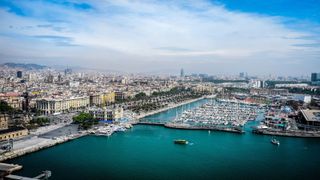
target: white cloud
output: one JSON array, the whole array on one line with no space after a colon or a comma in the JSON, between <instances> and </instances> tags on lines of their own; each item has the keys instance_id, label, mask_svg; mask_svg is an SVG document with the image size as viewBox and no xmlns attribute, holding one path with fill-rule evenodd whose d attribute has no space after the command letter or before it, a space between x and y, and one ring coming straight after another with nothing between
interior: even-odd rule
<instances>
[{"instance_id":1,"label":"white cloud","mask_svg":"<svg viewBox=\"0 0 320 180\"><path fill-rule=\"evenodd\" d=\"M260 61L273 63L276 58L279 66L288 67L288 62L299 62L297 58L304 57L307 61L301 63L310 62L319 57L319 47L295 46L299 44L314 44L316 40L299 38L313 35L312 33L290 29L284 25L282 17L271 17L238 12L231 12L222 6L211 4L205 1L172 1L165 3L158 1L121 1L90 1L95 10L82 11L57 5L49 5L45 2L23 3L18 5L30 10L32 15L23 17L1 10L0 14L2 21L0 22L1 44L0 53L9 57L13 53L19 57L58 58L69 60L70 63L86 64L88 62L94 62L98 66L116 63L111 61L127 64L134 64L134 62L150 67L157 62L159 68L164 67L169 62L174 66L182 66L186 64L204 63L209 66L227 61L239 63L244 60L243 66L238 68L257 70L249 64L256 64ZM41 36L54 36L69 37L68 41L63 41L62 45L68 43L80 46L61 46L59 39L50 38L45 41L35 38ZM8 48L5 44L11 44ZM140 70L138 66L135 70ZM126 69L134 69L130 67Z\"/></svg>"}]
</instances>

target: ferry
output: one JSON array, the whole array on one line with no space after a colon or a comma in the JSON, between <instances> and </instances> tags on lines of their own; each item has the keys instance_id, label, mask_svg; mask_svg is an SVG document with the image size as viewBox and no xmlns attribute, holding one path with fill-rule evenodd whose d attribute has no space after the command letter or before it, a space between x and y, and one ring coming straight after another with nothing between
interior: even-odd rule
<instances>
[{"instance_id":1,"label":"ferry","mask_svg":"<svg viewBox=\"0 0 320 180\"><path fill-rule=\"evenodd\" d=\"M179 139L178 140L174 140L175 145L176 144L180 144L184 145L188 144L188 141L187 140Z\"/></svg>"},{"instance_id":2,"label":"ferry","mask_svg":"<svg viewBox=\"0 0 320 180\"><path fill-rule=\"evenodd\" d=\"M280 141L279 141L274 138L272 138L271 141L272 144L280 146L278 145L280 145Z\"/></svg>"}]
</instances>

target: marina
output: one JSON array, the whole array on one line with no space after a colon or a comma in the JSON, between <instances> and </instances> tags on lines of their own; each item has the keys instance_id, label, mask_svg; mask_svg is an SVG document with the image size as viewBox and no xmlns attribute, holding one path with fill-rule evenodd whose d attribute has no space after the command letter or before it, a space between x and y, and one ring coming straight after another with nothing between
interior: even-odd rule
<instances>
[{"instance_id":1,"label":"marina","mask_svg":"<svg viewBox=\"0 0 320 180\"><path fill-rule=\"evenodd\" d=\"M191 124L197 126L205 125L212 126L234 126L232 127L239 126L243 126L249 120L255 120L258 108L255 106L238 103L223 101L216 100L212 100L212 101L201 106L193 110L189 110L184 112L180 117L174 120L175 123L184 123Z\"/></svg>"},{"instance_id":2,"label":"marina","mask_svg":"<svg viewBox=\"0 0 320 180\"><path fill-rule=\"evenodd\" d=\"M114 133L111 137L101 136L87 136L40 151L6 161L7 163L20 164L25 167L16 174L32 177L37 173L48 169L53 172L51 179L102 179L106 176L113 179L126 179L134 177L140 179L156 179L153 177L160 177L170 179L190 178L195 179L246 179L250 178L269 179L280 179L285 178L294 179L305 178L306 170L292 172L291 169L303 166L308 170L308 179L316 179L319 175L316 168L320 160L312 155L320 150L319 139L276 138L281 142L281 147L275 149L270 142L270 136L258 136L251 133L252 127L258 124L263 118L263 112L257 113L256 121L248 121L242 129L247 133L240 136L233 133L214 132L208 130L196 131L187 129L182 130L163 127L176 119L178 113L198 108L212 100L203 99L146 117L132 128L126 130L126 133ZM178 146L172 141L181 139L190 142L187 146ZM64 172L73 171L75 166L84 170L74 174ZM239 164L246 165L254 165L253 169L245 169L238 166ZM272 171L277 167L281 168L281 173L266 173ZM227 173L231 167L234 173ZM40 167L33 163L36 159ZM251 156L254 151L256 156ZM288 159L283 159L284 154ZM291 153L287 154L289 148ZM181 175L181 171L186 172ZM108 129L100 129L103 131Z\"/></svg>"},{"instance_id":3,"label":"marina","mask_svg":"<svg viewBox=\"0 0 320 180\"><path fill-rule=\"evenodd\" d=\"M319 139L286 138L280 137L276 139L281 141L281 146L275 146L270 143L270 136L258 136L251 133L246 133L240 136L232 133L214 132L208 133L208 131L180 130L170 129L159 126L137 125L123 133L116 133L107 138L102 136L87 136L50 148L7 161L9 163L20 164L25 167L16 174L32 177L46 169L50 169L52 173L50 180L66 179L70 180L103 179L107 177L111 179L182 179L250 179L315 179L319 178L318 164L320 160L315 154L320 150ZM173 144L175 139L184 139L194 143L186 146ZM291 171L302 166L306 167L298 171ZM65 173L74 171L76 169L83 169L75 173ZM250 132L250 128L246 126L245 131ZM255 123L250 121L249 126ZM277 168L282 171L273 171Z\"/></svg>"},{"instance_id":4,"label":"marina","mask_svg":"<svg viewBox=\"0 0 320 180\"><path fill-rule=\"evenodd\" d=\"M210 98L201 100L170 109L144 118L133 127L124 129L125 124L117 125L107 125L94 128L92 133L96 136L87 136L47 149L6 161L8 163L20 164L25 167L16 174L25 176L34 177L34 173L50 169L52 175L51 179L102 179L106 176L116 179L126 179L130 177L135 177L141 179L154 179L154 177L163 177L163 171L169 172L164 176L170 179L190 178L199 179L225 178L230 179L242 178L279 179L279 174L268 174L262 178L259 174L268 172L277 166L282 167L282 171L289 172L295 167L289 166L281 158L288 149L295 147L290 159L298 164L302 164L314 171L307 176L311 179L318 175L314 168L320 159L309 157L311 153L320 150L318 139L310 139L276 138L282 144L275 152L269 136L257 136L251 133L252 127L257 125L264 118L263 107L241 104L237 105L233 102L216 102L217 112L220 104L225 104L225 115L232 117L232 110L229 106L243 112L236 123L246 121L242 127L242 132L248 132L240 136L233 133L224 133L218 131L237 132L226 127L219 129L215 126L192 126L188 127L176 126L177 114L182 114L206 107L213 106ZM296 179L305 175L301 172L289 173L281 177ZM251 170L238 168L238 164L255 164L256 167ZM85 170L77 174L67 174L62 172L72 171L72 167L77 167ZM189 172L183 175L169 169L181 167L181 170ZM236 176L224 172L231 167L235 170ZM268 162L267 166L260 166L256 161ZM35 159L44 166L40 167L32 163ZM233 123L232 118L225 118L228 123ZM256 153L255 158L250 158L252 151ZM127 133L113 133L123 130ZM199 174L198 171L205 171L205 174ZM103 170L104 174L96 173ZM202 131L193 131L201 128ZM94 173L94 177L88 175ZM221 118L218 122L223 122ZM126 167L135 167L129 169ZM254 121L250 120L254 117ZM165 149L160 151L157 149Z\"/></svg>"},{"instance_id":5,"label":"marina","mask_svg":"<svg viewBox=\"0 0 320 180\"><path fill-rule=\"evenodd\" d=\"M245 124L250 120L255 120L258 112L263 112L263 108L259 106L255 105L238 102L223 100L210 99L208 102L194 109L190 110L183 111L183 113L175 118L173 122L165 124L165 127L173 128L188 129L194 129L213 130L230 132L245 133L242 129Z\"/></svg>"}]
</instances>

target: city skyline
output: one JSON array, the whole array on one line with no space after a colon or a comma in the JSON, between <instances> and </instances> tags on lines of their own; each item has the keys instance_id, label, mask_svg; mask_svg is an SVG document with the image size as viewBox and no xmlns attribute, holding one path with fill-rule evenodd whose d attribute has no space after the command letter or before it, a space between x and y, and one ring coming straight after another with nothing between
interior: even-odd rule
<instances>
[{"instance_id":1,"label":"city skyline","mask_svg":"<svg viewBox=\"0 0 320 180\"><path fill-rule=\"evenodd\" d=\"M216 1L129 1L76 1L70 2L54 0L50 1L1 1L0 6L0 15L2 19L0 26L1 45L0 62L19 62L45 64L50 66L55 65L73 66L129 72L175 73L182 67L189 72L201 72L211 74L236 74L243 71L259 75L308 75L312 72L316 72L320 65L319 28L319 16L320 9L315 4L319 1L269 1L269 3L257 2L252 5L249 0L237 3L226 0Z\"/></svg>"}]
</instances>

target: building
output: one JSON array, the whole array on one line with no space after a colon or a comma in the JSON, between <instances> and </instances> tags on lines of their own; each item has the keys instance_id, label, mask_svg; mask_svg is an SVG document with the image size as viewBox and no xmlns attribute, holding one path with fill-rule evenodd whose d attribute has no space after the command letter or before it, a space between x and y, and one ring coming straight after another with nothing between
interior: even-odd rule
<instances>
[{"instance_id":1,"label":"building","mask_svg":"<svg viewBox=\"0 0 320 180\"><path fill-rule=\"evenodd\" d=\"M239 75L240 78L244 78L245 77L245 73L244 72L240 72Z\"/></svg>"},{"instance_id":2,"label":"building","mask_svg":"<svg viewBox=\"0 0 320 180\"><path fill-rule=\"evenodd\" d=\"M84 96L82 97L72 97L61 99L48 98L46 99L40 99L36 100L36 109L42 113L43 114L57 114L84 109L84 108L89 107L90 103L90 97L88 96Z\"/></svg>"},{"instance_id":3,"label":"building","mask_svg":"<svg viewBox=\"0 0 320 180\"><path fill-rule=\"evenodd\" d=\"M58 78L58 82L61 83L62 81L62 77L60 73L59 72Z\"/></svg>"},{"instance_id":4,"label":"building","mask_svg":"<svg viewBox=\"0 0 320 180\"><path fill-rule=\"evenodd\" d=\"M23 107L23 103L24 99L19 93L11 92L7 92L9 93L0 93L0 100L3 101L7 102L8 105L15 109L20 109L21 111Z\"/></svg>"},{"instance_id":5,"label":"building","mask_svg":"<svg viewBox=\"0 0 320 180\"><path fill-rule=\"evenodd\" d=\"M93 107L89 109L89 113L96 119L100 120L117 121L118 121L123 118L123 108L114 108L112 109L102 108Z\"/></svg>"},{"instance_id":6,"label":"building","mask_svg":"<svg viewBox=\"0 0 320 180\"><path fill-rule=\"evenodd\" d=\"M70 87L78 87L80 84L80 82L76 81L70 81L69 84Z\"/></svg>"},{"instance_id":7,"label":"building","mask_svg":"<svg viewBox=\"0 0 320 180\"><path fill-rule=\"evenodd\" d=\"M22 71L17 71L17 78L22 78Z\"/></svg>"},{"instance_id":8,"label":"building","mask_svg":"<svg viewBox=\"0 0 320 180\"><path fill-rule=\"evenodd\" d=\"M31 73L29 73L28 76L28 81L30 82L35 80L36 78L35 74Z\"/></svg>"},{"instance_id":9,"label":"building","mask_svg":"<svg viewBox=\"0 0 320 180\"><path fill-rule=\"evenodd\" d=\"M264 88L265 86L265 82L260 80L253 80L250 82L251 86L251 87L256 88Z\"/></svg>"},{"instance_id":10,"label":"building","mask_svg":"<svg viewBox=\"0 0 320 180\"><path fill-rule=\"evenodd\" d=\"M184 78L183 77L185 76L183 67L180 71L180 77Z\"/></svg>"},{"instance_id":11,"label":"building","mask_svg":"<svg viewBox=\"0 0 320 180\"><path fill-rule=\"evenodd\" d=\"M28 130L22 127L15 127L13 128L0 130L0 141L12 139L15 139L23 137L28 135Z\"/></svg>"},{"instance_id":12,"label":"building","mask_svg":"<svg viewBox=\"0 0 320 180\"><path fill-rule=\"evenodd\" d=\"M64 72L65 76L66 76L70 74L72 74L72 69L68 68L67 69L66 68Z\"/></svg>"},{"instance_id":13,"label":"building","mask_svg":"<svg viewBox=\"0 0 320 180\"><path fill-rule=\"evenodd\" d=\"M314 85L320 85L320 73L311 73L311 83Z\"/></svg>"},{"instance_id":14,"label":"building","mask_svg":"<svg viewBox=\"0 0 320 180\"><path fill-rule=\"evenodd\" d=\"M309 130L320 130L320 110L304 110L300 109L300 110L297 117L297 124L300 129Z\"/></svg>"},{"instance_id":15,"label":"building","mask_svg":"<svg viewBox=\"0 0 320 180\"><path fill-rule=\"evenodd\" d=\"M115 102L116 93L114 92L108 92L104 94L103 95L103 102L106 104L104 105L108 105Z\"/></svg>"},{"instance_id":16,"label":"building","mask_svg":"<svg viewBox=\"0 0 320 180\"><path fill-rule=\"evenodd\" d=\"M90 96L90 106L100 106L104 105L103 96L102 94L93 94L91 95Z\"/></svg>"},{"instance_id":17,"label":"building","mask_svg":"<svg viewBox=\"0 0 320 180\"><path fill-rule=\"evenodd\" d=\"M286 95L290 92L289 91L288 89L259 89L253 88L251 89L250 90L250 94L255 95Z\"/></svg>"},{"instance_id":18,"label":"building","mask_svg":"<svg viewBox=\"0 0 320 180\"><path fill-rule=\"evenodd\" d=\"M124 93L120 91L116 91L115 94L115 101L120 101L125 99L125 94Z\"/></svg>"},{"instance_id":19,"label":"building","mask_svg":"<svg viewBox=\"0 0 320 180\"><path fill-rule=\"evenodd\" d=\"M10 118L8 114L0 114L0 130L7 129L8 129L8 124L9 118Z\"/></svg>"},{"instance_id":20,"label":"building","mask_svg":"<svg viewBox=\"0 0 320 180\"><path fill-rule=\"evenodd\" d=\"M53 83L54 81L54 76L50 74L49 74L46 79L46 82L49 83Z\"/></svg>"},{"instance_id":21,"label":"building","mask_svg":"<svg viewBox=\"0 0 320 180\"><path fill-rule=\"evenodd\" d=\"M305 103L310 103L312 98L311 95L299 94L291 94L290 100L291 99L295 101L301 101Z\"/></svg>"},{"instance_id":22,"label":"building","mask_svg":"<svg viewBox=\"0 0 320 180\"><path fill-rule=\"evenodd\" d=\"M192 87L192 89L193 91L198 92L205 92L212 93L216 90L215 89L213 86L209 85L198 85L194 87Z\"/></svg>"}]
</instances>

